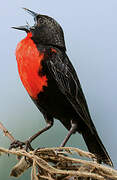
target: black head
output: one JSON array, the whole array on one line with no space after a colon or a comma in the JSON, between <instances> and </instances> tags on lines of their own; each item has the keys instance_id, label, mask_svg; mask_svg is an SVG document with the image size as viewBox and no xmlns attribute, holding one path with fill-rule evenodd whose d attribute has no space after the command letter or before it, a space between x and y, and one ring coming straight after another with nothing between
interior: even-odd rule
<instances>
[{"instance_id":1,"label":"black head","mask_svg":"<svg viewBox=\"0 0 117 180\"><path fill-rule=\"evenodd\" d=\"M38 43L44 45L50 45L58 47L63 49L66 50L65 44L63 31L61 27L54 19L50 17L45 15L41 15L34 12L28 9L24 8L27 12L31 14L34 18L35 23L34 26L29 26L29 25L17 27L13 27L13 28L26 31L28 34L28 32L32 32L32 38L35 43L38 44Z\"/></svg>"}]
</instances>

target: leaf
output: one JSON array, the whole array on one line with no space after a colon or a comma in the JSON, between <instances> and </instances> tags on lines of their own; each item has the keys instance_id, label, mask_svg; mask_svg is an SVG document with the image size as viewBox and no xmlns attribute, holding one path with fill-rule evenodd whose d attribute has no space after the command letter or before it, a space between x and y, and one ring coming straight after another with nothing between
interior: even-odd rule
<instances>
[{"instance_id":1,"label":"leaf","mask_svg":"<svg viewBox=\"0 0 117 180\"><path fill-rule=\"evenodd\" d=\"M22 157L20 161L13 167L11 171L10 176L17 177L21 176L28 168L32 166L32 163L28 161L25 160L25 157Z\"/></svg>"}]
</instances>

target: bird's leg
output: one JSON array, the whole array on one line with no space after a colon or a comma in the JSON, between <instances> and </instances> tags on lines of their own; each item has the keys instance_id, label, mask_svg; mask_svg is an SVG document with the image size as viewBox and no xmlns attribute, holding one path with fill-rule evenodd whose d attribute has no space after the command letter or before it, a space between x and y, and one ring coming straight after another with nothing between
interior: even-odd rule
<instances>
[{"instance_id":1,"label":"bird's leg","mask_svg":"<svg viewBox=\"0 0 117 180\"><path fill-rule=\"evenodd\" d=\"M16 148L18 147L23 148L24 145L27 152L28 149L33 150L34 150L31 145L31 142L37 137L41 134L48 130L49 129L53 126L53 120L49 121L47 121L47 123L46 127L41 130L35 134L26 141L25 142L21 142L16 140L13 142L11 144L9 149Z\"/></svg>"},{"instance_id":2,"label":"bird's leg","mask_svg":"<svg viewBox=\"0 0 117 180\"><path fill-rule=\"evenodd\" d=\"M46 127L41 130L28 139L27 142L28 143L30 144L33 140L43 133L49 129L53 126L53 121L48 121Z\"/></svg>"},{"instance_id":3,"label":"bird's leg","mask_svg":"<svg viewBox=\"0 0 117 180\"><path fill-rule=\"evenodd\" d=\"M64 147L67 142L73 133L75 133L77 129L77 124L75 122L71 121L71 127L67 135L61 144L60 147Z\"/></svg>"}]
</instances>

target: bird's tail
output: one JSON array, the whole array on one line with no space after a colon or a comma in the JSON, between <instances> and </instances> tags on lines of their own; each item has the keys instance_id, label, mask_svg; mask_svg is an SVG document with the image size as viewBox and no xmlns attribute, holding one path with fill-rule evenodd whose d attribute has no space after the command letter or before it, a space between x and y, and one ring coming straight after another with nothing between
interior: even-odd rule
<instances>
[{"instance_id":1,"label":"bird's tail","mask_svg":"<svg viewBox=\"0 0 117 180\"><path fill-rule=\"evenodd\" d=\"M97 160L100 164L102 162L111 166L113 166L113 164L106 150L99 137L95 128L94 129L92 133L91 131L87 126L83 131L82 135L84 139L89 151L94 154L96 155L97 159Z\"/></svg>"}]
</instances>

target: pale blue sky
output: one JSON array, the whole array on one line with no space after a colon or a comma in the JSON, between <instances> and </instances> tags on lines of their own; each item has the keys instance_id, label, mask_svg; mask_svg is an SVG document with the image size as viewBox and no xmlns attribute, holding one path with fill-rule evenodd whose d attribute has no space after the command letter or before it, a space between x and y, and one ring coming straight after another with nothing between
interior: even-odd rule
<instances>
[{"instance_id":1,"label":"pale blue sky","mask_svg":"<svg viewBox=\"0 0 117 180\"><path fill-rule=\"evenodd\" d=\"M117 169L117 159L116 155L117 147L117 109L117 42L117 0L81 0L70 1L66 0L61 0L57 1L53 0L34 0L21 0L19 1L13 0L11 1L2 1L0 8L0 50L0 70L1 74L0 79L1 90L0 95L0 121L4 123L7 128L11 131L16 138L23 140L32 135L36 131L44 126L45 124L42 116L37 109L28 96L20 81L17 71L17 67L15 57L15 51L16 45L21 39L25 37L25 33L11 29L11 26L25 25L26 20L32 24L33 20L30 15L26 14L20 7L25 7L37 12L51 16L57 20L62 26L64 30L68 56L74 65L82 85L89 107L91 115L100 136L111 157ZM63 126L61 126L59 122L56 122L54 127L48 132L40 137L41 138L35 142L41 146L58 146L67 133ZM71 139L67 145L72 145L84 149L86 148L80 136L76 135L71 138ZM1 170L1 168L7 166L8 156L5 162L3 157L0 161L0 178L8 179L9 170ZM4 146L8 147L8 142L7 138L3 137L1 132L0 134L0 146ZM21 180L29 175L19 178Z\"/></svg>"}]
</instances>

